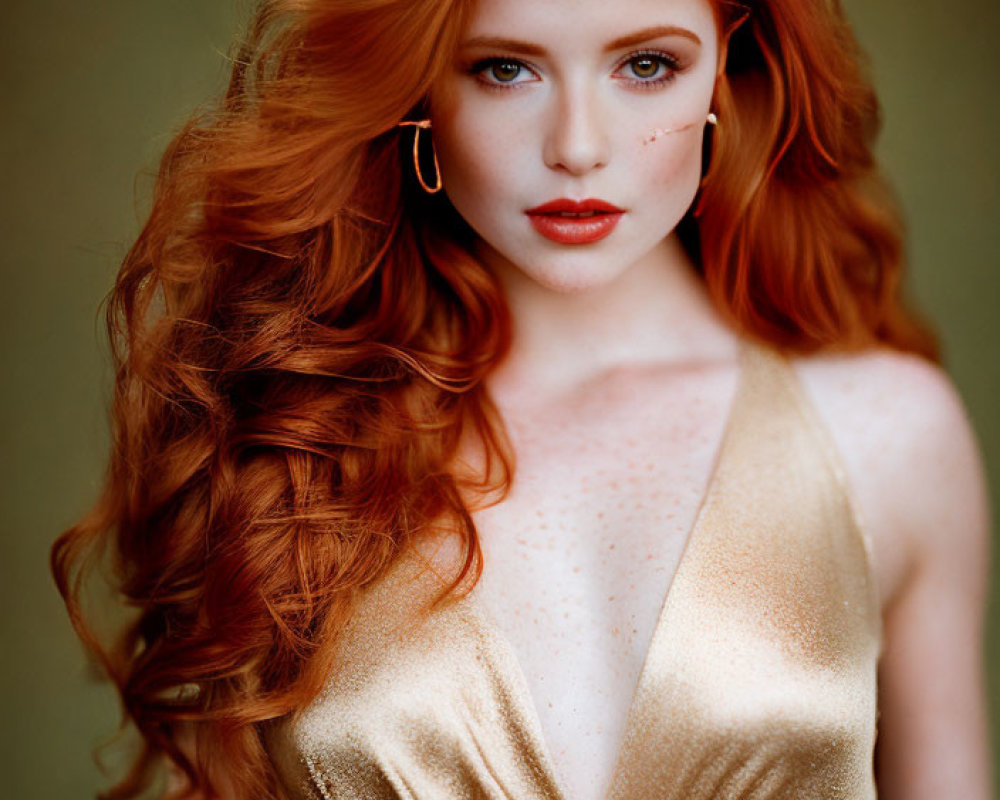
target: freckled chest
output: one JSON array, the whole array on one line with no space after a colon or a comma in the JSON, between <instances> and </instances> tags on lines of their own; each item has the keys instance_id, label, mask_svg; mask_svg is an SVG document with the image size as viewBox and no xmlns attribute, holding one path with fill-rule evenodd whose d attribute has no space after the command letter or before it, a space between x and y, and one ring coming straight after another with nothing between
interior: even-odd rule
<instances>
[{"instance_id":1,"label":"freckled chest","mask_svg":"<svg viewBox=\"0 0 1000 800\"><path fill-rule=\"evenodd\" d=\"M514 645L533 696L542 725L565 779L611 771L624 726L631 696L668 586L679 563L712 470L735 389L737 369L733 364L695 370L619 371L557 402L501 405L516 456L515 477L510 494L501 504L474 514L485 557L484 573L475 592Z\"/></svg>"}]
</instances>

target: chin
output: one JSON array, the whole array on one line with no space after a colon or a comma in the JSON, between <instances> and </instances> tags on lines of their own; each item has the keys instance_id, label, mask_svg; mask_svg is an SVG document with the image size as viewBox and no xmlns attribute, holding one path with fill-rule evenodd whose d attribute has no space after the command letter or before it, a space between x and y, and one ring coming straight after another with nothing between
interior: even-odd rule
<instances>
[{"instance_id":1,"label":"chin","mask_svg":"<svg viewBox=\"0 0 1000 800\"><path fill-rule=\"evenodd\" d=\"M613 282L624 270L609 271L606 264L603 269L589 269L585 266L579 265L562 265L549 269L543 269L521 270L528 279L553 292L564 294L581 294L607 285Z\"/></svg>"},{"instance_id":2,"label":"chin","mask_svg":"<svg viewBox=\"0 0 1000 800\"><path fill-rule=\"evenodd\" d=\"M630 241L627 246L614 242L604 242L582 246L577 249L553 244L549 246L512 247L501 250L479 235L473 253L504 283L530 283L551 292L568 295L581 294L611 285L642 260L656 245L655 241L647 247L640 242Z\"/></svg>"},{"instance_id":3,"label":"chin","mask_svg":"<svg viewBox=\"0 0 1000 800\"><path fill-rule=\"evenodd\" d=\"M599 255L595 252L563 253L515 253L505 256L491 248L489 262L502 280L532 283L550 292L569 295L580 294L612 284L628 269L628 262Z\"/></svg>"}]
</instances>

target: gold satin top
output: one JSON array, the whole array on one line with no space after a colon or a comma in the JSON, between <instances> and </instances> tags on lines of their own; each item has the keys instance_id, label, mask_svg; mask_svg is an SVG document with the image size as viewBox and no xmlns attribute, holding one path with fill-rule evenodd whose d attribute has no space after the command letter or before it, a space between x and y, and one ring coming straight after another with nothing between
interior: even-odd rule
<instances>
[{"instance_id":1,"label":"gold satin top","mask_svg":"<svg viewBox=\"0 0 1000 800\"><path fill-rule=\"evenodd\" d=\"M874 799L873 754L878 713L876 669L883 642L878 596L871 569L870 548L851 511L844 473L833 444L790 365L777 350L745 340L739 381L712 477L677 570L666 594L638 680L607 800L833 798ZM288 716L268 732L268 748L290 795L297 800L367 799L457 800L461 798L572 800L561 788L526 681L511 646L473 592L424 616L421 601L441 589L441 579L411 556L394 561L384 578L366 588L342 641L339 666L320 695L293 724Z\"/></svg>"}]
</instances>

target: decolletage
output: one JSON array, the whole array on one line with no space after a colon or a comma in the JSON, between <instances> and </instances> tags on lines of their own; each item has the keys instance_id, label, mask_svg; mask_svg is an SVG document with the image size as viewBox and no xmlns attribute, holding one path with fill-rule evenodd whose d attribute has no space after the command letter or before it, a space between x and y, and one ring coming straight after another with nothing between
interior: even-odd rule
<instances>
[{"instance_id":1,"label":"decolletage","mask_svg":"<svg viewBox=\"0 0 1000 800\"><path fill-rule=\"evenodd\" d=\"M834 446L787 360L774 349L748 340L739 385L709 488L662 606L631 702L626 730L606 800L678 799L875 798L873 755L877 718L877 662L882 646L881 618L868 545L851 509L843 470ZM268 731L268 748L290 795L297 800L364 799L456 800L460 798L570 800L560 785L525 678L511 646L473 593L425 615L425 602L441 588L440 578L413 557L403 556L365 590L339 647L337 667L320 696L293 722L287 717Z\"/></svg>"}]
</instances>

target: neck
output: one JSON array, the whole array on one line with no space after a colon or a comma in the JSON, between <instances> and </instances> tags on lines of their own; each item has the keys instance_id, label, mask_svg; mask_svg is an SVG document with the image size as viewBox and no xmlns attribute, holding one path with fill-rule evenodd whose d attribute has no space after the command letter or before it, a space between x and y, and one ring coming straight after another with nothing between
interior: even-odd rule
<instances>
[{"instance_id":1,"label":"neck","mask_svg":"<svg viewBox=\"0 0 1000 800\"><path fill-rule=\"evenodd\" d=\"M713 308L702 281L674 233L610 283L575 293L554 291L533 280L509 263L492 265L503 286L510 309L513 328L512 350L491 376L490 385L494 394L528 390L537 393L565 391L615 368L723 357L733 353L733 337Z\"/></svg>"}]
</instances>

